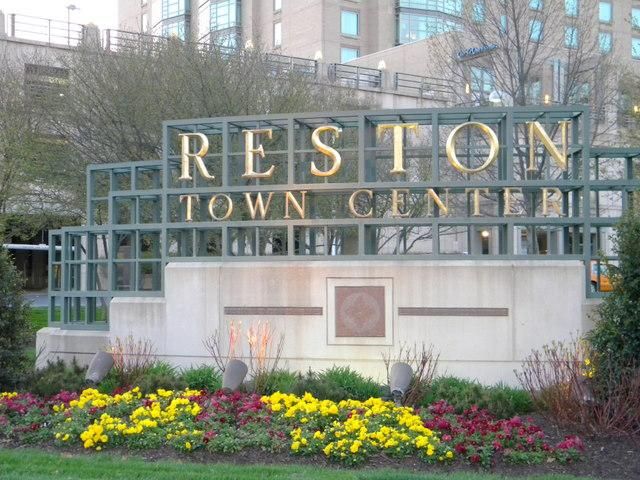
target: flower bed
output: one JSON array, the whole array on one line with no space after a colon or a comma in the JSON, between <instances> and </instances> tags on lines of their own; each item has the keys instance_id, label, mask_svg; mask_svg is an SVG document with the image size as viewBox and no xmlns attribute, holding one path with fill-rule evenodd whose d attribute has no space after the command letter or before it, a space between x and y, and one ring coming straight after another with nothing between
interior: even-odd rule
<instances>
[{"instance_id":1,"label":"flower bed","mask_svg":"<svg viewBox=\"0 0 640 480\"><path fill-rule=\"evenodd\" d=\"M584 446L578 437L570 437L554 446L546 441L544 432L530 420L515 417L507 420L495 420L487 411L474 408L457 415L446 402L438 402L425 409L400 407L378 398L362 401L348 400L337 402L316 399L308 393L301 397L279 393L264 397L236 392L229 394L220 391L212 394L195 390L177 391L160 390L143 396L139 388L108 396L90 388L80 394L64 392L46 400L28 394L0 393L0 436L27 443L44 444L52 441L59 445L80 445L85 449L99 451L118 446L130 449L154 449L168 447L185 452L201 449L217 452L232 453L249 447L272 451L289 451L294 455L322 455L330 460L352 465L364 462L372 455L382 454L393 457L418 457L429 463L448 463L463 461L490 466L497 454L511 462L537 463L555 460L565 462L577 459Z\"/></svg>"}]
</instances>

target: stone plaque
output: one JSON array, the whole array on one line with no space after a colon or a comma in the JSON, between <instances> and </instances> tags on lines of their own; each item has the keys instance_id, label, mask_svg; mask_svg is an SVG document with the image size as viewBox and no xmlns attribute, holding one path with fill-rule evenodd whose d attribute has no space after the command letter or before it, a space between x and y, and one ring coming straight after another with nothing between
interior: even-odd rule
<instances>
[{"instance_id":1,"label":"stone plaque","mask_svg":"<svg viewBox=\"0 0 640 480\"><path fill-rule=\"evenodd\" d=\"M335 337L385 337L385 286L335 286Z\"/></svg>"}]
</instances>

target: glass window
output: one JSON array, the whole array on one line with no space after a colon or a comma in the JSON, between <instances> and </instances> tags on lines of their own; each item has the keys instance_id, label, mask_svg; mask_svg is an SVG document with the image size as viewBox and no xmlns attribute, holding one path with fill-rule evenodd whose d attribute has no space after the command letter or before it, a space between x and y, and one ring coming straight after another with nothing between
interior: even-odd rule
<instances>
[{"instance_id":1,"label":"glass window","mask_svg":"<svg viewBox=\"0 0 640 480\"><path fill-rule=\"evenodd\" d=\"M282 45L282 35L281 22L278 22L274 24L273 33L273 43L274 47L277 47Z\"/></svg>"},{"instance_id":2,"label":"glass window","mask_svg":"<svg viewBox=\"0 0 640 480\"><path fill-rule=\"evenodd\" d=\"M282 6L282 0L274 0L274 11L276 12L281 10Z\"/></svg>"},{"instance_id":3,"label":"glass window","mask_svg":"<svg viewBox=\"0 0 640 480\"><path fill-rule=\"evenodd\" d=\"M539 80L531 82L528 86L527 96L528 96L529 103L534 104L539 104L541 100L542 90L542 82Z\"/></svg>"},{"instance_id":4,"label":"glass window","mask_svg":"<svg viewBox=\"0 0 640 480\"><path fill-rule=\"evenodd\" d=\"M359 18L358 13L353 11L343 10L341 13L341 33L345 35L354 36L358 36L359 32L359 27L358 23Z\"/></svg>"},{"instance_id":5,"label":"glass window","mask_svg":"<svg viewBox=\"0 0 640 480\"><path fill-rule=\"evenodd\" d=\"M165 19L170 18L176 16L185 14L187 9L188 0L162 0L162 18Z\"/></svg>"},{"instance_id":6,"label":"glass window","mask_svg":"<svg viewBox=\"0 0 640 480\"><path fill-rule=\"evenodd\" d=\"M211 30L215 31L238 26L240 25L240 17L239 0L221 0L210 3Z\"/></svg>"},{"instance_id":7,"label":"glass window","mask_svg":"<svg viewBox=\"0 0 640 480\"><path fill-rule=\"evenodd\" d=\"M355 48L346 47L342 47L341 50L341 63L345 63L349 61L353 60L359 57L359 49Z\"/></svg>"},{"instance_id":8,"label":"glass window","mask_svg":"<svg viewBox=\"0 0 640 480\"><path fill-rule=\"evenodd\" d=\"M439 17L415 13L401 12L398 18L398 44L405 44L420 40L442 33L459 29L459 23Z\"/></svg>"},{"instance_id":9,"label":"glass window","mask_svg":"<svg viewBox=\"0 0 640 480\"><path fill-rule=\"evenodd\" d=\"M147 13L143 13L142 16L142 32L147 32L149 29L149 14Z\"/></svg>"},{"instance_id":10,"label":"glass window","mask_svg":"<svg viewBox=\"0 0 640 480\"><path fill-rule=\"evenodd\" d=\"M185 40L185 21L174 21L174 22L162 25L162 36L167 37L176 37L182 40Z\"/></svg>"},{"instance_id":11,"label":"glass window","mask_svg":"<svg viewBox=\"0 0 640 480\"><path fill-rule=\"evenodd\" d=\"M632 11L632 27L638 29L640 29L640 8L633 8Z\"/></svg>"},{"instance_id":12,"label":"glass window","mask_svg":"<svg viewBox=\"0 0 640 480\"><path fill-rule=\"evenodd\" d=\"M473 7L473 18L474 22L481 23L485 21L485 4L484 0L476 0Z\"/></svg>"},{"instance_id":13,"label":"glass window","mask_svg":"<svg viewBox=\"0 0 640 480\"><path fill-rule=\"evenodd\" d=\"M543 0L530 0L529 3L530 9L538 11L543 9Z\"/></svg>"},{"instance_id":14,"label":"glass window","mask_svg":"<svg viewBox=\"0 0 640 480\"><path fill-rule=\"evenodd\" d=\"M506 15L501 15L500 20L500 26L502 34L507 32L508 24L508 20Z\"/></svg>"},{"instance_id":15,"label":"glass window","mask_svg":"<svg viewBox=\"0 0 640 480\"><path fill-rule=\"evenodd\" d=\"M612 49L612 34L608 32L599 32L599 42L600 52L604 54L610 53Z\"/></svg>"},{"instance_id":16,"label":"glass window","mask_svg":"<svg viewBox=\"0 0 640 480\"><path fill-rule=\"evenodd\" d=\"M399 5L402 8L408 8L435 11L457 16L461 16L463 11L463 0L400 0Z\"/></svg>"},{"instance_id":17,"label":"glass window","mask_svg":"<svg viewBox=\"0 0 640 480\"><path fill-rule=\"evenodd\" d=\"M612 23L612 3L609 1L599 1L599 21L602 23Z\"/></svg>"},{"instance_id":18,"label":"glass window","mask_svg":"<svg viewBox=\"0 0 640 480\"><path fill-rule=\"evenodd\" d=\"M640 38L634 38L636 37L632 38L632 57L635 59L640 59Z\"/></svg>"},{"instance_id":19,"label":"glass window","mask_svg":"<svg viewBox=\"0 0 640 480\"><path fill-rule=\"evenodd\" d=\"M490 94L494 89L494 81L493 74L489 70L479 67L471 67L471 88L473 92L480 94Z\"/></svg>"},{"instance_id":20,"label":"glass window","mask_svg":"<svg viewBox=\"0 0 640 480\"><path fill-rule=\"evenodd\" d=\"M542 41L543 35L543 23L539 20L535 19L530 21L530 37L531 41L538 42Z\"/></svg>"},{"instance_id":21,"label":"glass window","mask_svg":"<svg viewBox=\"0 0 640 480\"><path fill-rule=\"evenodd\" d=\"M565 46L568 48L577 48L579 41L579 32L576 27L566 26L565 29Z\"/></svg>"},{"instance_id":22,"label":"glass window","mask_svg":"<svg viewBox=\"0 0 640 480\"><path fill-rule=\"evenodd\" d=\"M574 87L570 93L569 100L570 104L588 104L590 97L590 87L588 83L584 83L575 87Z\"/></svg>"},{"instance_id":23,"label":"glass window","mask_svg":"<svg viewBox=\"0 0 640 480\"><path fill-rule=\"evenodd\" d=\"M565 13L567 16L576 17L578 16L578 4L579 0L565 0Z\"/></svg>"}]
</instances>

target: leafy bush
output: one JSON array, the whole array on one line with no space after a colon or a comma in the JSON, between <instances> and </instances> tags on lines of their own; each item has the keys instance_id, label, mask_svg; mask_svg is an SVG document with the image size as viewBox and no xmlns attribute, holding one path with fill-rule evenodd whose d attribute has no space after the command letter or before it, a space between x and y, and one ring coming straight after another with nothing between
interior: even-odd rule
<instances>
[{"instance_id":1,"label":"leafy bush","mask_svg":"<svg viewBox=\"0 0 640 480\"><path fill-rule=\"evenodd\" d=\"M215 369L205 365L190 368L183 371L181 377L188 387L192 389L204 390L210 392L214 392L220 389L222 384L222 378L220 373Z\"/></svg>"},{"instance_id":2,"label":"leafy bush","mask_svg":"<svg viewBox=\"0 0 640 480\"><path fill-rule=\"evenodd\" d=\"M614 290L606 296L599 308L599 317L593 330L588 337L597 354L598 368L598 378L607 383L610 379L622 374L627 370L640 367L640 215L629 210L615 227L614 252L619 258L618 266L608 265L609 274Z\"/></svg>"},{"instance_id":3,"label":"leafy bush","mask_svg":"<svg viewBox=\"0 0 640 480\"><path fill-rule=\"evenodd\" d=\"M185 380L178 375L175 368L166 362L159 361L156 362L138 378L137 385L143 393L151 393L155 392L159 389L172 390L179 390L184 389L187 385ZM120 385L122 388L126 385Z\"/></svg>"},{"instance_id":4,"label":"leafy bush","mask_svg":"<svg viewBox=\"0 0 640 480\"><path fill-rule=\"evenodd\" d=\"M486 409L498 418L509 418L521 414L529 413L535 410L531 396L525 390L514 388L502 384L498 384L492 387L485 387L486 399Z\"/></svg>"},{"instance_id":5,"label":"leafy bush","mask_svg":"<svg viewBox=\"0 0 640 480\"><path fill-rule=\"evenodd\" d=\"M85 376L87 368L79 366L75 358L73 358L71 365L67 365L60 359L55 362L49 361L46 367L33 373L27 381L28 390L32 393L44 397L50 397L57 394L62 391L67 391L78 392L82 391L86 384L85 380Z\"/></svg>"},{"instance_id":6,"label":"leafy bush","mask_svg":"<svg viewBox=\"0 0 640 480\"><path fill-rule=\"evenodd\" d=\"M498 418L509 418L518 414L530 413L533 409L533 403L530 395L525 390L513 388L502 384L491 386L484 386L477 382L455 377L440 377L433 381L430 391L423 399L422 405L426 406L438 401L444 400L454 408L456 412L460 413L474 406L485 408Z\"/></svg>"},{"instance_id":7,"label":"leafy bush","mask_svg":"<svg viewBox=\"0 0 640 480\"><path fill-rule=\"evenodd\" d=\"M320 373L315 373L311 371L300 377L295 387L295 393L300 395L306 392L308 392L319 398L324 398L336 401L347 399L365 400L371 397L377 397L384 393L385 389L370 378L361 375L348 367L339 367L335 366Z\"/></svg>"},{"instance_id":8,"label":"leafy bush","mask_svg":"<svg viewBox=\"0 0 640 480\"><path fill-rule=\"evenodd\" d=\"M13 264L7 251L0 244L0 391L13 389L23 376L27 366L27 357L25 351L28 344L31 332L29 321L29 308L22 295L24 280Z\"/></svg>"},{"instance_id":9,"label":"leafy bush","mask_svg":"<svg viewBox=\"0 0 640 480\"><path fill-rule=\"evenodd\" d=\"M276 370L271 372L267 372L255 378L255 390L257 394L270 395L276 392L291 393L296 390L296 386L301 377L297 374L284 370Z\"/></svg>"}]
</instances>

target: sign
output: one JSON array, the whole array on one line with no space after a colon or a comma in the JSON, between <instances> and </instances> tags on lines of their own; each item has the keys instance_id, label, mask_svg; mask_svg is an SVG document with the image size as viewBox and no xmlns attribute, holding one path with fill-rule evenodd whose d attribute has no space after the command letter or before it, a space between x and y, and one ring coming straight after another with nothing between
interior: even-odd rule
<instances>
[{"instance_id":1,"label":"sign","mask_svg":"<svg viewBox=\"0 0 640 480\"><path fill-rule=\"evenodd\" d=\"M497 44L491 44L480 47L472 47L465 50L459 51L456 56L459 61L467 60L478 57L491 52L499 48Z\"/></svg>"}]
</instances>

